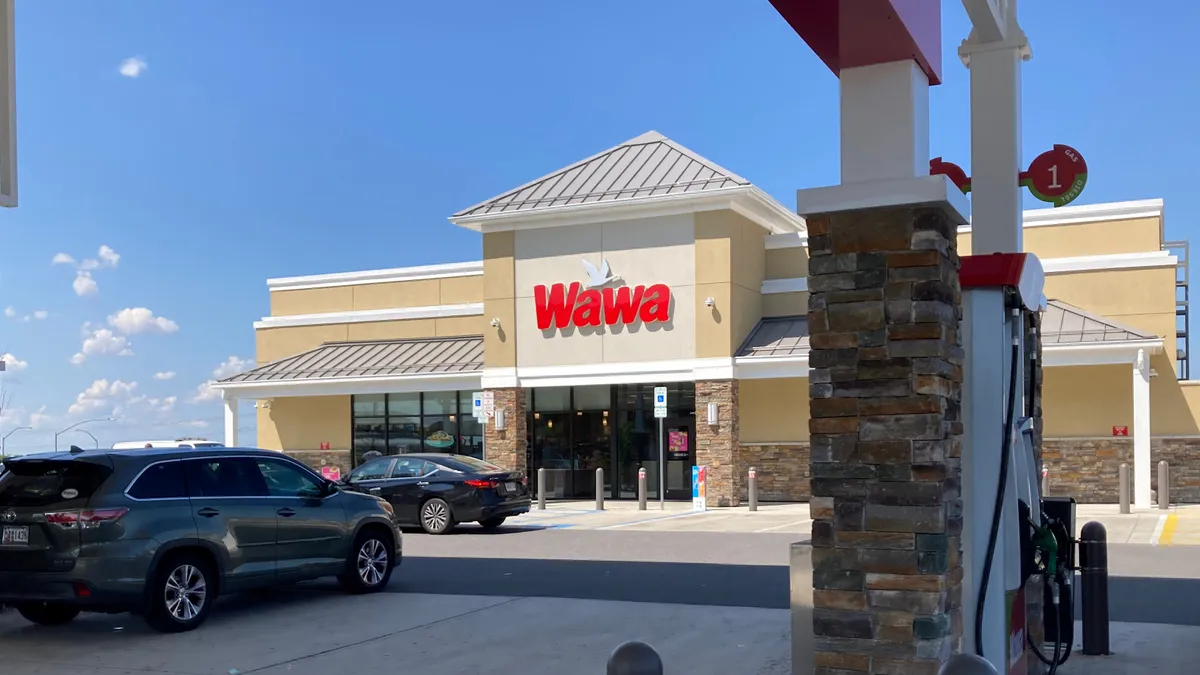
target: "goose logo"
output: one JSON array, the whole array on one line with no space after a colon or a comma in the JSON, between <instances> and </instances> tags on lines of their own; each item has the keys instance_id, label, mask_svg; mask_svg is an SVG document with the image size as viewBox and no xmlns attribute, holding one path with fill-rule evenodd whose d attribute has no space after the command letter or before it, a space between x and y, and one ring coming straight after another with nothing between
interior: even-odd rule
<instances>
[{"instance_id":1,"label":"goose logo","mask_svg":"<svg viewBox=\"0 0 1200 675\"><path fill-rule=\"evenodd\" d=\"M544 331L552 328L565 329L573 325L577 327L609 325L629 325L639 321L646 324L669 321L670 305L670 288L665 284L612 287L613 283L622 280L620 276L614 275L606 259L602 260L599 268L586 259L582 261L586 277L585 282L557 283L548 286L539 284L533 288L538 329Z\"/></svg>"}]
</instances>

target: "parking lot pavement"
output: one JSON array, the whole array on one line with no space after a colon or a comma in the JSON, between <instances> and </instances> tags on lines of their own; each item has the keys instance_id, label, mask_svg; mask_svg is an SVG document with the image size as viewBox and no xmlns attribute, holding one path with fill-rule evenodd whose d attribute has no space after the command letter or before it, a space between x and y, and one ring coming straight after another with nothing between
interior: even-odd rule
<instances>
[{"instance_id":1,"label":"parking lot pavement","mask_svg":"<svg viewBox=\"0 0 1200 675\"><path fill-rule=\"evenodd\" d=\"M807 537L812 530L808 503L782 503L760 504L757 511L751 512L747 506L728 508L713 508L706 511L693 511L691 502L666 502L661 509L659 502L649 502L645 511L638 510L637 501L610 501L605 503L604 510L596 510L594 501L572 501L568 502L549 502L545 511L537 509L536 503L530 512L508 522L512 526L562 529L658 531L663 532L726 532L749 533L771 532L803 535Z\"/></svg>"},{"instance_id":2,"label":"parking lot pavement","mask_svg":"<svg viewBox=\"0 0 1200 675\"><path fill-rule=\"evenodd\" d=\"M1153 546L1200 546L1200 505L1186 505L1174 506L1165 511L1157 508L1145 509L1132 509L1130 514L1120 514L1118 504L1088 505L1077 506L1077 531L1082 530L1083 525L1091 521L1097 521L1105 526L1109 543L1134 544L1147 544Z\"/></svg>"},{"instance_id":3,"label":"parking lot pavement","mask_svg":"<svg viewBox=\"0 0 1200 675\"><path fill-rule=\"evenodd\" d=\"M547 598L391 593L355 597L328 590L291 589L224 600L209 621L197 631L180 635L153 634L142 622L125 615L84 617L58 629L29 626L13 613L0 614L0 652L4 675L111 675L127 673L174 675L329 675L388 674L457 675L461 673L543 675L601 671L609 654L619 643L636 638L653 644L662 656L669 672L740 672L778 675L790 673L788 611L777 610Z\"/></svg>"}]
</instances>

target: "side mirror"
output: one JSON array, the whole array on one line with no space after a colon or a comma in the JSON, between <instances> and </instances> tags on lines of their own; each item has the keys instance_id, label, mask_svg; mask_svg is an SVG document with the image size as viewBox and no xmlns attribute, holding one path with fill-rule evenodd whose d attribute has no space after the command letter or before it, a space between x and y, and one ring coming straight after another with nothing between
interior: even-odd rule
<instances>
[{"instance_id":1,"label":"side mirror","mask_svg":"<svg viewBox=\"0 0 1200 675\"><path fill-rule=\"evenodd\" d=\"M330 480L326 480L324 487L325 494L332 494L336 492L338 488L338 484L334 481Z\"/></svg>"}]
</instances>

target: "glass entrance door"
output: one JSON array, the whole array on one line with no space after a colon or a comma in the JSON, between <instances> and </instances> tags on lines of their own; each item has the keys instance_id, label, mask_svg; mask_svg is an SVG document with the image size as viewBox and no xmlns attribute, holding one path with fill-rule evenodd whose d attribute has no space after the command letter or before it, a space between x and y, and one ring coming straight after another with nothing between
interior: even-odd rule
<instances>
[{"instance_id":1,"label":"glass entrance door","mask_svg":"<svg viewBox=\"0 0 1200 675\"><path fill-rule=\"evenodd\" d=\"M695 429L694 417L676 417L663 420L664 452L666 463L666 485L665 498L671 500L691 498L691 478L692 467L695 463L695 449L694 445Z\"/></svg>"}]
</instances>

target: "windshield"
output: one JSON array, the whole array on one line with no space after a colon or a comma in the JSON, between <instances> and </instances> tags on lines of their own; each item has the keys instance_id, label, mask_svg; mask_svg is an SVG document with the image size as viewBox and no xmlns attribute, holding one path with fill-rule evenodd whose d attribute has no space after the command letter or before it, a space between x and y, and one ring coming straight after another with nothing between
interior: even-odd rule
<instances>
[{"instance_id":1,"label":"windshield","mask_svg":"<svg viewBox=\"0 0 1200 675\"><path fill-rule=\"evenodd\" d=\"M110 468L88 462L32 460L7 460L4 464L6 471L0 475L0 507L43 507L66 501L87 500L112 472Z\"/></svg>"},{"instance_id":2,"label":"windshield","mask_svg":"<svg viewBox=\"0 0 1200 675\"><path fill-rule=\"evenodd\" d=\"M505 470L495 465L468 455L452 455L454 456L438 457L435 461L438 463L460 472L475 472L479 473L502 472Z\"/></svg>"}]
</instances>

